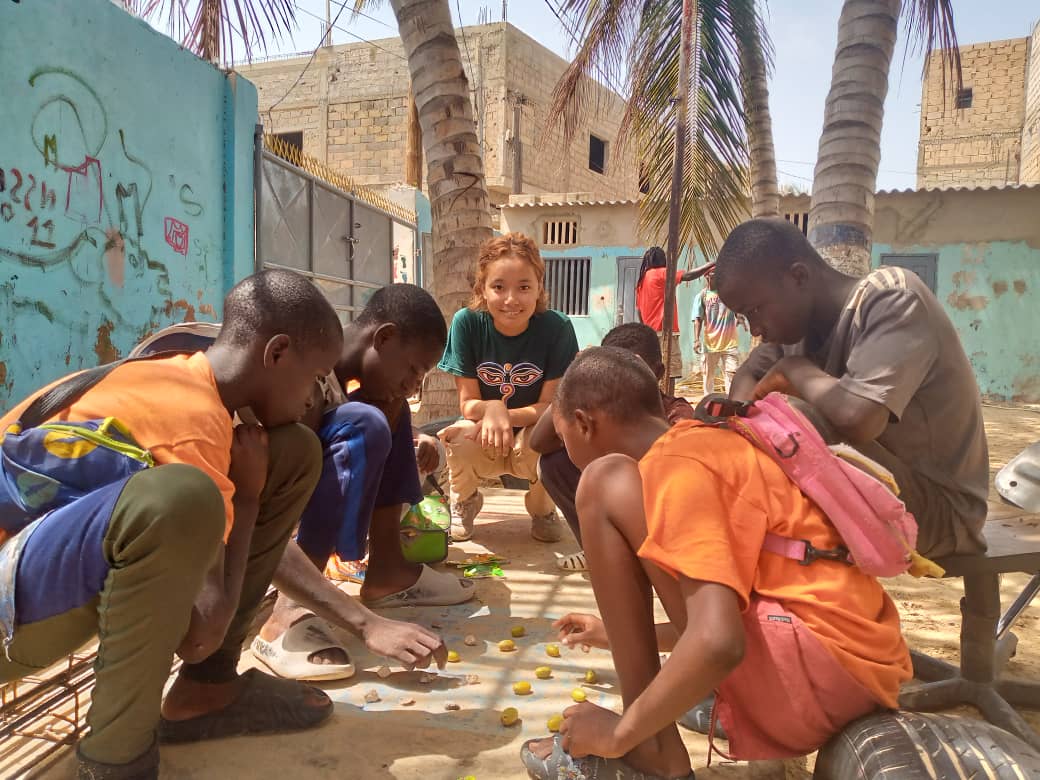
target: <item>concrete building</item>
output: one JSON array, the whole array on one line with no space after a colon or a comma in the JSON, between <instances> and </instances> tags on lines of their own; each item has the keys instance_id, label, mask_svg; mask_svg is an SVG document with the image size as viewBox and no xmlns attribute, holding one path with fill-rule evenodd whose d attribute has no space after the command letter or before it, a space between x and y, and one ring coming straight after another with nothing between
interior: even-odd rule
<instances>
[{"instance_id":1,"label":"concrete building","mask_svg":"<svg viewBox=\"0 0 1040 780\"><path fill-rule=\"evenodd\" d=\"M493 204L503 204L514 190L514 135L520 136L521 192L580 190L605 198L627 198L638 194L638 164L615 143L625 101L617 94L597 84L591 105L598 107L567 149L563 147L561 131L546 131L546 118L554 87L568 63L511 24L493 23L458 30L458 42L472 92L479 137L483 143L487 182ZM409 80L407 64L399 37L322 48L301 77L309 56L272 60L238 68L258 87L260 116L266 132L276 134L360 184L384 188L404 181Z\"/></svg>"},{"instance_id":2,"label":"concrete building","mask_svg":"<svg viewBox=\"0 0 1040 780\"><path fill-rule=\"evenodd\" d=\"M1034 331L1027 324L1034 321L1040 295L1040 185L966 189L886 191L877 193L872 264L906 267L919 275L933 289L953 322L973 366L982 395L991 400L1040 403L1040 362L1037 358ZM502 229L538 234L542 224L569 221L578 225L578 245L569 246L542 242L551 306L569 314L582 347L597 343L614 325L636 319L634 287L641 257L647 246L661 240L640 235L636 229L639 205L631 201L590 202L575 193L513 199L502 210ZM686 374L698 369L699 362L693 351L690 315L701 281L678 285L677 294L682 352ZM781 213L805 231L810 199L808 195L782 196ZM680 256L681 269L707 261L699 250L694 257ZM749 349L748 333L740 329L742 351Z\"/></svg>"},{"instance_id":3,"label":"concrete building","mask_svg":"<svg viewBox=\"0 0 1040 780\"><path fill-rule=\"evenodd\" d=\"M963 85L959 92L953 84L943 84L943 76L938 54L933 53L922 90L917 187L923 188L999 186L1040 182L1040 26L1039 22L1029 37L982 43L961 47Z\"/></svg>"}]
</instances>

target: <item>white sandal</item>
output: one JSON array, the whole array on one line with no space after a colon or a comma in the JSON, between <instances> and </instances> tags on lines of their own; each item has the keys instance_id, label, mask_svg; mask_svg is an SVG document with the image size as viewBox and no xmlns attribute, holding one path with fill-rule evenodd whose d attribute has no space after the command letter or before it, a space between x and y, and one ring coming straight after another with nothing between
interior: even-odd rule
<instances>
[{"instance_id":1,"label":"white sandal","mask_svg":"<svg viewBox=\"0 0 1040 780\"><path fill-rule=\"evenodd\" d=\"M557 565L559 569L569 572L584 572L588 571L587 561L583 550L580 550L576 553L557 559Z\"/></svg>"},{"instance_id":2,"label":"white sandal","mask_svg":"<svg viewBox=\"0 0 1040 780\"><path fill-rule=\"evenodd\" d=\"M354 676L355 667L349 660L344 664L319 664L309 660L314 653L329 649L339 649L348 653L342 643L334 637L327 622L311 614L295 623L275 640L268 642L257 635L251 646L254 656L276 675L282 678L304 681L326 681L344 679Z\"/></svg>"}]
</instances>

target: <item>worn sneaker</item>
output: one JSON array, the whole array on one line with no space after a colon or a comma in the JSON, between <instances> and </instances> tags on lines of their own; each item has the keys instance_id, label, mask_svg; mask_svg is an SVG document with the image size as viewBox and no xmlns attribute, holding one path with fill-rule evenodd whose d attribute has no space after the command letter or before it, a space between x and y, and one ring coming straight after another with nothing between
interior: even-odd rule
<instances>
[{"instance_id":1,"label":"worn sneaker","mask_svg":"<svg viewBox=\"0 0 1040 780\"><path fill-rule=\"evenodd\" d=\"M483 505L484 499L482 494L478 491L467 499L452 504L450 510L451 518L450 533L452 541L467 541L473 536L475 518L479 513Z\"/></svg>"},{"instance_id":2,"label":"worn sneaker","mask_svg":"<svg viewBox=\"0 0 1040 780\"><path fill-rule=\"evenodd\" d=\"M547 543L558 542L562 537L562 525L555 510L544 515L532 516L531 536L536 540Z\"/></svg>"}]
</instances>

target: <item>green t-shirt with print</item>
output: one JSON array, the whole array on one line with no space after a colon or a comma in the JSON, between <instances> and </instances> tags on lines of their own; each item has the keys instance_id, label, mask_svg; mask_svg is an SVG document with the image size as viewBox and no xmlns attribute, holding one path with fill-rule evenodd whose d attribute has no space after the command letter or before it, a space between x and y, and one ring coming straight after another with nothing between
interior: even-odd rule
<instances>
[{"instance_id":1,"label":"green t-shirt with print","mask_svg":"<svg viewBox=\"0 0 1040 780\"><path fill-rule=\"evenodd\" d=\"M520 408L537 403L544 382L561 378L577 353L578 345L573 325L565 315L551 309L531 317L527 330L516 336L505 336L495 329L491 315L487 312L465 308L456 312L451 323L446 348L437 368L457 376L477 379L482 400L503 400L508 408Z\"/></svg>"}]
</instances>

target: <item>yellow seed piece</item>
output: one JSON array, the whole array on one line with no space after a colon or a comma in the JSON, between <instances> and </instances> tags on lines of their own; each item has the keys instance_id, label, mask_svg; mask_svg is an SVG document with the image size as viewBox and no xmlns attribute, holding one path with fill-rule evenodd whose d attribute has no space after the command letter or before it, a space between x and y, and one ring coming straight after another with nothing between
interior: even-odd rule
<instances>
[{"instance_id":1,"label":"yellow seed piece","mask_svg":"<svg viewBox=\"0 0 1040 780\"><path fill-rule=\"evenodd\" d=\"M453 663L457 663L461 661L460 656L458 652L453 650L449 650L447 656L447 661Z\"/></svg>"},{"instance_id":2,"label":"yellow seed piece","mask_svg":"<svg viewBox=\"0 0 1040 780\"><path fill-rule=\"evenodd\" d=\"M555 733L559 731L563 720L562 715L558 714L554 714L547 720L547 727L549 731Z\"/></svg>"},{"instance_id":3,"label":"yellow seed piece","mask_svg":"<svg viewBox=\"0 0 1040 780\"><path fill-rule=\"evenodd\" d=\"M513 692L517 695L529 695L532 691L532 687L530 683L526 681L520 681L513 684Z\"/></svg>"},{"instance_id":4,"label":"yellow seed piece","mask_svg":"<svg viewBox=\"0 0 1040 780\"><path fill-rule=\"evenodd\" d=\"M511 628L511 635L515 638L519 638L524 636L526 632L524 626L518 625Z\"/></svg>"},{"instance_id":5,"label":"yellow seed piece","mask_svg":"<svg viewBox=\"0 0 1040 780\"><path fill-rule=\"evenodd\" d=\"M546 654L551 657L557 658L560 657L560 649L558 645L554 644L546 644Z\"/></svg>"},{"instance_id":6,"label":"yellow seed piece","mask_svg":"<svg viewBox=\"0 0 1040 780\"><path fill-rule=\"evenodd\" d=\"M498 647L501 652L513 652L516 648L516 644L510 639L506 639L508 640L503 640L498 643Z\"/></svg>"},{"instance_id":7,"label":"yellow seed piece","mask_svg":"<svg viewBox=\"0 0 1040 780\"><path fill-rule=\"evenodd\" d=\"M588 684L594 684L599 680L595 671L590 669L585 672L584 677L584 682Z\"/></svg>"},{"instance_id":8,"label":"yellow seed piece","mask_svg":"<svg viewBox=\"0 0 1040 780\"><path fill-rule=\"evenodd\" d=\"M538 679L548 679L552 676L552 671L550 667L546 666L540 666L535 669L535 674Z\"/></svg>"},{"instance_id":9,"label":"yellow seed piece","mask_svg":"<svg viewBox=\"0 0 1040 780\"><path fill-rule=\"evenodd\" d=\"M575 688L577 689L572 690L571 695L572 699L576 702L582 702L586 701L586 694L584 690L580 688Z\"/></svg>"},{"instance_id":10,"label":"yellow seed piece","mask_svg":"<svg viewBox=\"0 0 1040 780\"><path fill-rule=\"evenodd\" d=\"M517 723L519 719L519 714L517 709L513 707L508 707L503 710L500 715L500 719L503 726L511 726Z\"/></svg>"}]
</instances>

